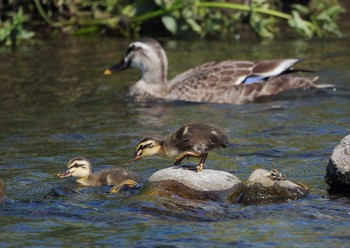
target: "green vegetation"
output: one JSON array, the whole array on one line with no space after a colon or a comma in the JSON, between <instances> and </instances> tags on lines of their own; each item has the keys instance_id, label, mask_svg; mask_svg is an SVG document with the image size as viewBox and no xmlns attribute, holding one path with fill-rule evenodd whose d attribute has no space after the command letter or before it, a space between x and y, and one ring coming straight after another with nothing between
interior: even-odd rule
<instances>
[{"instance_id":1,"label":"green vegetation","mask_svg":"<svg viewBox=\"0 0 350 248\"><path fill-rule=\"evenodd\" d=\"M16 45L17 41L27 40L33 37L34 36L34 32L29 31L24 28L24 24L29 18L29 16L23 13L23 8L19 7L17 12L9 12L8 11L6 20L0 23L0 44L11 45Z\"/></svg>"},{"instance_id":2,"label":"green vegetation","mask_svg":"<svg viewBox=\"0 0 350 248\"><path fill-rule=\"evenodd\" d=\"M34 34L26 30L34 30L39 33L43 30L53 33L57 31L75 34L87 34L97 32L123 36L156 35L170 35L178 37L208 37L217 38L234 37L250 30L254 32L260 37L269 38L293 33L307 37L323 37L332 35L341 36L337 23L340 15L344 10L337 0L284 1L280 0L238 0L224 1L216 0L212 1L194 0L140 0L131 2L126 0L57 0L49 1L39 0L15 1L9 4L5 4L0 0L0 43L5 44L31 38Z\"/></svg>"}]
</instances>

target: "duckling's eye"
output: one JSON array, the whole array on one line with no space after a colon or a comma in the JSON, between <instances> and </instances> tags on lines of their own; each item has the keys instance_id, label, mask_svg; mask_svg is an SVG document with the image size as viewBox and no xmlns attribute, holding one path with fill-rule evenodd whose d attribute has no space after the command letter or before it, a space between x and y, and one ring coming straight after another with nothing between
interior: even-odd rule
<instances>
[{"instance_id":1,"label":"duckling's eye","mask_svg":"<svg viewBox=\"0 0 350 248\"><path fill-rule=\"evenodd\" d=\"M83 166L81 164L75 163L69 168L77 168Z\"/></svg>"},{"instance_id":2,"label":"duckling's eye","mask_svg":"<svg viewBox=\"0 0 350 248\"><path fill-rule=\"evenodd\" d=\"M141 145L139 148L139 150L142 150L146 148L152 148L155 146L151 144L147 144L145 145Z\"/></svg>"}]
</instances>

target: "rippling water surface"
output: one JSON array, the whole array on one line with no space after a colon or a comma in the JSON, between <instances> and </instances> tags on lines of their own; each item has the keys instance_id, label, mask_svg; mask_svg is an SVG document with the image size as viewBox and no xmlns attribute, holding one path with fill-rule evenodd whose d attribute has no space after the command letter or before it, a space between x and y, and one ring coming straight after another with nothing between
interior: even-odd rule
<instances>
[{"instance_id":1,"label":"rippling water surface","mask_svg":"<svg viewBox=\"0 0 350 248\"><path fill-rule=\"evenodd\" d=\"M306 68L318 70L319 83L334 83L338 89L306 92L293 92L263 103L236 106L232 105L173 103L135 103L124 97L128 87L139 78L139 72L133 69L107 77L103 75L103 70L119 60L123 55L128 44L125 40L73 38L46 42L34 47L22 48L13 53L4 49L0 51L0 136L0 177L6 185L6 195L4 203L0 205L0 246L80 246L91 245L108 246L115 245L146 247L165 245L178 247L203 246L251 246L306 247L313 246L346 247L350 242L350 197L345 195L329 195L323 179L329 155L341 139L349 133L350 111L350 82L348 40L302 40L250 42L216 42L212 41L186 42L167 41L163 43L170 61L170 78L186 69L206 61L222 59L255 60L292 57L309 58L302 63ZM164 205L160 205L137 196L137 192L124 191L120 194L108 194L109 187L93 188L78 188L72 180L58 179L56 175L63 170L67 161L74 156L82 155L92 159L95 170L116 165L134 170L146 178L159 169L172 165L170 160L159 158L145 159L130 165L126 163L132 154L138 140L147 135L164 135L190 121L213 123L228 131L235 148L216 151L208 157L208 167L232 172L244 182L253 170L259 168L271 169L278 168L292 180L302 182L311 187L311 193L306 199L277 204L244 206L239 204L198 203L197 208L183 211Z\"/></svg>"}]
</instances>

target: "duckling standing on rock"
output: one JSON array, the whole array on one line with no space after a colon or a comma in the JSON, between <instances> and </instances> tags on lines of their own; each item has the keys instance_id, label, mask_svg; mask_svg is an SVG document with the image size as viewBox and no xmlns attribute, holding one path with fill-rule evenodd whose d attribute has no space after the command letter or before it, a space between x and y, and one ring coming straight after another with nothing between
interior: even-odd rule
<instances>
[{"instance_id":1,"label":"duckling standing on rock","mask_svg":"<svg viewBox=\"0 0 350 248\"><path fill-rule=\"evenodd\" d=\"M147 156L158 154L164 157L176 157L173 165L179 165L183 159L191 157L200 158L200 162L195 168L196 171L200 171L203 169L209 151L218 148L224 148L230 146L228 138L220 129L214 126L206 124L189 124L182 127L177 131L172 133L164 139L160 140L148 137L143 139L138 143L135 154L129 161L130 163ZM183 168L191 169L189 166Z\"/></svg>"},{"instance_id":2,"label":"duckling standing on rock","mask_svg":"<svg viewBox=\"0 0 350 248\"><path fill-rule=\"evenodd\" d=\"M114 168L104 169L96 173L92 173L92 166L91 162L87 159L83 157L73 157L67 164L67 171L58 174L58 177L61 178L73 176L78 178L77 182L82 186L90 187L93 186L112 185L116 185L111 190L112 193L115 193L119 191L120 187L125 186L123 185L134 186L139 181L139 177L135 173L125 169L119 168Z\"/></svg>"},{"instance_id":3,"label":"duckling standing on rock","mask_svg":"<svg viewBox=\"0 0 350 248\"><path fill-rule=\"evenodd\" d=\"M131 67L138 68L142 71L142 78L134 85L130 88L130 95L139 101L155 98L167 100L179 100L193 102L206 102L223 103L240 104L257 101L262 98L276 95L282 92L298 89L305 89L335 87L332 85L317 85L313 83L319 78L316 76L309 77L293 76L294 72L306 72L309 70L296 70L291 67L302 60L298 59L289 59L267 60L258 62L248 61L237 61L229 60L208 62L186 71L169 81L167 80L168 62L166 54L162 47L156 40L149 38L144 38L130 44L124 58L116 65L104 71L105 76Z\"/></svg>"}]
</instances>

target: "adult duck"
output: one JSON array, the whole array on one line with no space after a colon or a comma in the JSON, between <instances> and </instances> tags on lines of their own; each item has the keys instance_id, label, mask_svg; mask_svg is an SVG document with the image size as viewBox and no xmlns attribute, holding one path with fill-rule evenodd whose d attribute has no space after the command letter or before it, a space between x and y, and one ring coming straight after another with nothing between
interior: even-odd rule
<instances>
[{"instance_id":1,"label":"adult duck","mask_svg":"<svg viewBox=\"0 0 350 248\"><path fill-rule=\"evenodd\" d=\"M307 77L297 76L292 72L303 71L307 70L295 70L291 67L300 61L300 59L291 59L267 60L258 62L248 61L237 61L229 60L208 62L186 71L180 74L171 80L167 81L168 60L165 52L161 45L156 40L149 38L143 38L130 44L124 57L119 63L104 71L105 76L106 75L132 67L141 69L142 77L136 84L131 87L129 94L137 100L141 102L151 98L157 98L167 100L179 100L193 102L208 102L219 103L242 104L256 101L264 97L273 96L289 90L333 87L333 85L322 84L318 85L313 83L319 78L317 76Z\"/></svg>"}]
</instances>

